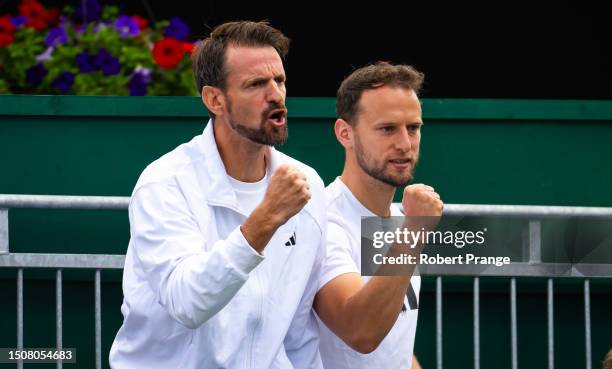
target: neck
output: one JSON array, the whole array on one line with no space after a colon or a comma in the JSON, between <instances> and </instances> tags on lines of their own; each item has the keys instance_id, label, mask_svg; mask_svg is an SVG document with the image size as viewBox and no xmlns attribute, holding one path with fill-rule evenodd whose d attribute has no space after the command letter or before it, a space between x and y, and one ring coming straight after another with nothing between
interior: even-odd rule
<instances>
[{"instance_id":1,"label":"neck","mask_svg":"<svg viewBox=\"0 0 612 369\"><path fill-rule=\"evenodd\" d=\"M229 122L221 121L214 122L214 131L216 143L227 173L234 179L244 182L256 182L260 180L265 176L266 168L266 156L268 156L270 151L268 146L255 143L237 133L235 130L230 127Z\"/></svg>"},{"instance_id":2,"label":"neck","mask_svg":"<svg viewBox=\"0 0 612 369\"><path fill-rule=\"evenodd\" d=\"M372 177L363 171L356 162L352 163L347 160L342 174L341 179L361 204L366 208L377 216L386 217L390 216L390 209L395 191L395 187L386 184Z\"/></svg>"}]
</instances>

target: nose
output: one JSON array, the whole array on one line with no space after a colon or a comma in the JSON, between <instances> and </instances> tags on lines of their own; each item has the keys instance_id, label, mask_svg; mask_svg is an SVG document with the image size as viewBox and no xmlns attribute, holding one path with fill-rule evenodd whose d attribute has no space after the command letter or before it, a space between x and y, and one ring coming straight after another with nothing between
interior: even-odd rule
<instances>
[{"instance_id":1,"label":"nose","mask_svg":"<svg viewBox=\"0 0 612 369\"><path fill-rule=\"evenodd\" d=\"M280 103L284 102L285 95L285 91L283 87L276 82L275 80L271 80L269 84L269 86L267 90L267 98L268 102L273 103Z\"/></svg>"},{"instance_id":2,"label":"nose","mask_svg":"<svg viewBox=\"0 0 612 369\"><path fill-rule=\"evenodd\" d=\"M398 130L398 132L396 136L395 145L395 149L399 151L406 152L410 151L412 147L412 144L410 132L409 132L407 127L402 127L402 128Z\"/></svg>"}]
</instances>

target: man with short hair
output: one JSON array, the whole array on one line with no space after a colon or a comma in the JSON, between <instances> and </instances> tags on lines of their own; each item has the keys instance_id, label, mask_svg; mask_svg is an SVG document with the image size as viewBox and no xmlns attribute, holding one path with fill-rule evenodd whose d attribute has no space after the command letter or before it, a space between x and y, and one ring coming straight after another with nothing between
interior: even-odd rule
<instances>
[{"instance_id":1,"label":"man with short hair","mask_svg":"<svg viewBox=\"0 0 612 369\"><path fill-rule=\"evenodd\" d=\"M317 286L317 270L323 257L326 220L323 182L313 169L275 150L272 146L282 144L288 136L284 60L290 42L282 33L263 22L232 22L217 26L194 52L194 72L202 100L212 117L203 133L150 164L141 175L132 194L129 210L131 238L126 257L123 282L124 300L121 308L124 320L110 351L110 367L120 368L320 368L317 327L312 314L312 305Z\"/></svg>"},{"instance_id":2,"label":"man with short hair","mask_svg":"<svg viewBox=\"0 0 612 369\"><path fill-rule=\"evenodd\" d=\"M406 369L411 368L418 310L418 298L421 278L413 275L415 266L407 266L401 275L361 277L361 216L405 216L402 226L411 231L419 217L432 217L436 221L442 213L443 203L432 187L421 184L408 185L418 160L422 121L421 106L417 95L421 87L423 75L410 66L380 62L357 70L343 81L338 91L337 102L337 118L334 128L337 139L345 149L345 163L342 175L326 188L328 222L327 253L314 306L320 320L321 354L324 367L338 369L383 368ZM391 205L396 187L403 189L402 211ZM423 245L411 250L417 257ZM396 250L394 245L389 252Z\"/></svg>"}]
</instances>

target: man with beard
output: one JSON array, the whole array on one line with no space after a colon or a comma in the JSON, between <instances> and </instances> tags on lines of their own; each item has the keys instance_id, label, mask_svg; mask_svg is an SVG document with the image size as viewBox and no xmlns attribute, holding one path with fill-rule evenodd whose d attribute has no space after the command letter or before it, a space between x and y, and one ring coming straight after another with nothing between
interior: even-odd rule
<instances>
[{"instance_id":1,"label":"man with beard","mask_svg":"<svg viewBox=\"0 0 612 369\"><path fill-rule=\"evenodd\" d=\"M203 133L149 165L141 175L133 192L129 210L131 237L126 257L123 284L124 300L121 308L124 320L110 351L110 363L112 368L319 368L318 331L311 311L324 249L326 220L323 182L313 169L275 150L272 146L283 144L287 137L285 74L282 60L287 52L289 41L282 33L263 22L232 22L218 26L199 46L193 56L195 79L211 118Z\"/></svg>"},{"instance_id":2,"label":"man with beard","mask_svg":"<svg viewBox=\"0 0 612 369\"><path fill-rule=\"evenodd\" d=\"M421 184L409 185L418 160L422 121L421 107L417 96L424 76L410 66L381 62L357 70L344 80L338 91L337 102L338 118L334 126L336 137L345 150L345 163L342 175L326 188L328 224L327 237L327 253L314 306L319 318L322 360L325 367L337 369L384 368L405 369L419 366L413 356L414 337L416 329L420 277L412 275L416 266L406 266L399 275L366 277L361 277L361 216L405 216L402 225L410 230L425 216L438 220L444 205L432 187ZM403 189L402 212L391 205L396 187ZM419 245L410 251L417 255L423 247Z\"/></svg>"}]
</instances>

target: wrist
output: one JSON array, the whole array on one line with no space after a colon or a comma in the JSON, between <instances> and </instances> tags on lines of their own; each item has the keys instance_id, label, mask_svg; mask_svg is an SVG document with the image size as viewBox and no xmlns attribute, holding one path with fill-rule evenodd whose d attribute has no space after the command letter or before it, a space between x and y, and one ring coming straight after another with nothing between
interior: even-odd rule
<instances>
[{"instance_id":1,"label":"wrist","mask_svg":"<svg viewBox=\"0 0 612 369\"><path fill-rule=\"evenodd\" d=\"M267 231L275 232L284 222L280 215L264 201L252 212L251 217L255 217L257 219L257 223Z\"/></svg>"},{"instance_id":2,"label":"wrist","mask_svg":"<svg viewBox=\"0 0 612 369\"><path fill-rule=\"evenodd\" d=\"M241 232L251 247L253 247L257 252L262 253L264 249L278 228L279 227L274 220L274 217L267 213L267 208L259 206L261 207L256 208L241 226Z\"/></svg>"}]
</instances>

